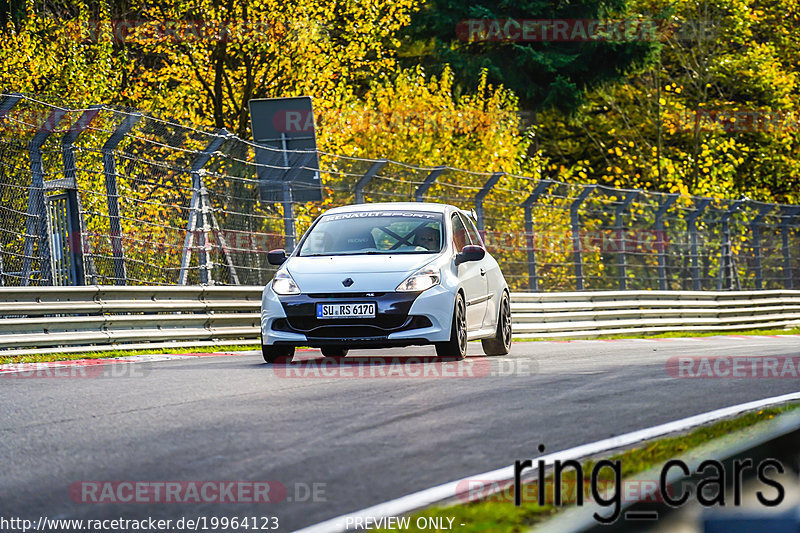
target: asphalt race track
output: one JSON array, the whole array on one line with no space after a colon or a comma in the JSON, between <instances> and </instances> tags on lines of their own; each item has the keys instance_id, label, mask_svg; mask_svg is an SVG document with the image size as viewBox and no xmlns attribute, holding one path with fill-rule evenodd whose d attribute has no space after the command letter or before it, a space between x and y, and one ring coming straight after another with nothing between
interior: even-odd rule
<instances>
[{"instance_id":1,"label":"asphalt race track","mask_svg":"<svg viewBox=\"0 0 800 533\"><path fill-rule=\"evenodd\" d=\"M470 343L471 357L465 363L417 362L415 356L434 356L430 347L354 352L343 364L323 360L318 350L299 353L303 362L290 366L264 364L259 354L218 357L195 357L155 362L101 366L82 376L2 375L0 383L0 517L111 519L116 518L279 517L279 531L289 531L448 481L509 465L516 459L535 458L537 444L545 443L548 453L726 406L800 390L800 378L677 378L674 357L800 356L800 336L780 337L724 337L700 339L515 343L510 357L483 359L479 343ZM122 482L269 481L274 503L177 503L153 501L96 503L83 492L89 481L107 485ZM360 356L389 356L383 363Z\"/></svg>"}]
</instances>

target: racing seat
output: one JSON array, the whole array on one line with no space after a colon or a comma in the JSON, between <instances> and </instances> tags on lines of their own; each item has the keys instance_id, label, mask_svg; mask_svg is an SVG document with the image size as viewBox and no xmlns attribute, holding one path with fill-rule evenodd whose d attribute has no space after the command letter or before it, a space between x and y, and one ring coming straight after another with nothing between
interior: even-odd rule
<instances>
[{"instance_id":1,"label":"racing seat","mask_svg":"<svg viewBox=\"0 0 800 533\"><path fill-rule=\"evenodd\" d=\"M363 233L365 234L345 235L340 242L337 248L340 251L352 251L366 249L375 249L376 245L375 241L371 233Z\"/></svg>"}]
</instances>

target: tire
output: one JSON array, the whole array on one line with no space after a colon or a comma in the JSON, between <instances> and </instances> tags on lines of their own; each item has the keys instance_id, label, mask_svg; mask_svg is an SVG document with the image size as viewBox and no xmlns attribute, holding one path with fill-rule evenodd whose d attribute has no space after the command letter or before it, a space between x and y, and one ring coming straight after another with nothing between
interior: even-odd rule
<instances>
[{"instance_id":1,"label":"tire","mask_svg":"<svg viewBox=\"0 0 800 533\"><path fill-rule=\"evenodd\" d=\"M495 336L481 341L484 353L488 356L494 356L505 355L510 352L512 341L512 333L510 303L508 294L504 292L501 302L498 318L497 330Z\"/></svg>"},{"instance_id":2,"label":"tire","mask_svg":"<svg viewBox=\"0 0 800 533\"><path fill-rule=\"evenodd\" d=\"M277 362L284 363L289 363L292 361L295 349L293 346L271 345L266 345L262 344L262 353L265 362L272 364Z\"/></svg>"},{"instance_id":3,"label":"tire","mask_svg":"<svg viewBox=\"0 0 800 533\"><path fill-rule=\"evenodd\" d=\"M349 353L349 349L340 347L322 347L321 350L322 355L327 358L334 358L338 359L343 358Z\"/></svg>"},{"instance_id":4,"label":"tire","mask_svg":"<svg viewBox=\"0 0 800 533\"><path fill-rule=\"evenodd\" d=\"M453 358L457 360L462 360L466 356L467 344L466 305L462 294L458 293L454 306L450 340L446 342L435 343L436 352L439 357Z\"/></svg>"}]
</instances>

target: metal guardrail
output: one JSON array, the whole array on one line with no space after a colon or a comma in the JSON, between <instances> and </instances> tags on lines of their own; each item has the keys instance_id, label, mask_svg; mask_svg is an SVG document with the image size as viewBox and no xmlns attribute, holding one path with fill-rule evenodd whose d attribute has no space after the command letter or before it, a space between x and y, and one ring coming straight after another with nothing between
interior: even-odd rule
<instances>
[{"instance_id":1,"label":"metal guardrail","mask_svg":"<svg viewBox=\"0 0 800 533\"><path fill-rule=\"evenodd\" d=\"M800 325L800 290L771 290L767 291L610 291L555 293L512 293L513 330L515 338L532 338L569 337L626 334L651 334L669 331L724 331L759 328L777 328Z\"/></svg>"},{"instance_id":2,"label":"metal guardrail","mask_svg":"<svg viewBox=\"0 0 800 533\"><path fill-rule=\"evenodd\" d=\"M157 341L205 341L231 339L255 340L259 338L261 286L85 286L81 287L5 287L0 289L0 349L35 347L101 345ZM715 331L800 325L800 291L777 290L732 292L656 291L537 293L512 293L513 326L516 338L543 338L652 333L667 331Z\"/></svg>"},{"instance_id":3,"label":"metal guardrail","mask_svg":"<svg viewBox=\"0 0 800 533\"><path fill-rule=\"evenodd\" d=\"M243 286L86 286L82 287L7 287L0 290L0 348L67 346L157 341L193 341L227 339L259 339L261 287Z\"/></svg>"}]
</instances>

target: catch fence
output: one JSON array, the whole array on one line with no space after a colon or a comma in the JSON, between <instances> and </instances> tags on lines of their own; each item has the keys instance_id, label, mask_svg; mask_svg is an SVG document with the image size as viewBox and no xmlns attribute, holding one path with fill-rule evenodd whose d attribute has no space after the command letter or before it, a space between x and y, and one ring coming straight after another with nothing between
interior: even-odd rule
<instances>
[{"instance_id":1,"label":"catch fence","mask_svg":"<svg viewBox=\"0 0 800 533\"><path fill-rule=\"evenodd\" d=\"M510 285L514 291L800 289L800 206L769 204L755 201L704 198L567 183L497 172L476 172L448 167L420 167L394 161L364 159L319 152L316 159L301 151L268 149L222 131L207 132L132 110L108 106L68 109L32 96L0 92L0 284L7 286L54 285L173 285L200 284L264 285L276 271L266 260L269 249L291 247L315 217L327 208L357 202L402 201L443 202L474 210L488 250L497 258ZM265 169L275 182L288 181L300 170L315 171L321 182L323 201L298 203L275 201L258 168ZM256 159L256 149L268 152L267 158ZM309 160L319 161L319 168L307 166Z\"/></svg>"}]
</instances>

